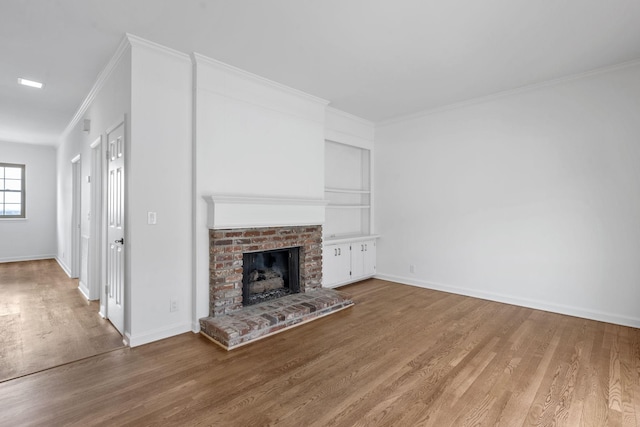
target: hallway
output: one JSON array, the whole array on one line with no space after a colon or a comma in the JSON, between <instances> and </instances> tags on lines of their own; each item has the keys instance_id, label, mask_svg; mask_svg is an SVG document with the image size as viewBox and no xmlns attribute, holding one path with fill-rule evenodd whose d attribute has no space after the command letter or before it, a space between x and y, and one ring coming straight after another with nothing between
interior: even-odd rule
<instances>
[{"instance_id":1,"label":"hallway","mask_svg":"<svg viewBox=\"0 0 640 427\"><path fill-rule=\"evenodd\" d=\"M123 347L122 338L108 320L102 319L98 312L99 306L98 301L88 302L77 288L78 284L77 279L70 279L53 259L6 263L0 263L0 382L15 378L75 361Z\"/></svg>"}]
</instances>

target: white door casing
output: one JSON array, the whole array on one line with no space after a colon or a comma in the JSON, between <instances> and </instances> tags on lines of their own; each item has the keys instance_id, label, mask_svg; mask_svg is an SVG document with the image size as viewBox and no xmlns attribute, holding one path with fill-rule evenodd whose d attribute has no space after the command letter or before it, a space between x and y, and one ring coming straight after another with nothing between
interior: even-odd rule
<instances>
[{"instance_id":1,"label":"white door casing","mask_svg":"<svg viewBox=\"0 0 640 427\"><path fill-rule=\"evenodd\" d=\"M125 130L124 121L107 133L107 153L108 157L107 180L107 273L107 317L120 333L124 335L124 320L125 252L126 248L124 239L125 231L124 198L125 184Z\"/></svg>"},{"instance_id":2,"label":"white door casing","mask_svg":"<svg viewBox=\"0 0 640 427\"><path fill-rule=\"evenodd\" d=\"M103 197L103 160L105 157L102 151L102 136L100 136L90 145L91 149L91 170L90 193L90 211L89 215L90 231L89 262L88 269L89 281L88 285L89 291L89 295L91 300L101 299L101 291L103 283L102 276L103 253L102 244L104 237L103 233L102 212L103 207L102 203ZM103 310L104 301L101 301L101 308L100 312L104 316L105 310Z\"/></svg>"},{"instance_id":3,"label":"white door casing","mask_svg":"<svg viewBox=\"0 0 640 427\"><path fill-rule=\"evenodd\" d=\"M74 278L78 278L80 274L81 256L81 167L80 156L79 154L71 160L72 164L72 218L71 241L71 254L70 277Z\"/></svg>"}]
</instances>

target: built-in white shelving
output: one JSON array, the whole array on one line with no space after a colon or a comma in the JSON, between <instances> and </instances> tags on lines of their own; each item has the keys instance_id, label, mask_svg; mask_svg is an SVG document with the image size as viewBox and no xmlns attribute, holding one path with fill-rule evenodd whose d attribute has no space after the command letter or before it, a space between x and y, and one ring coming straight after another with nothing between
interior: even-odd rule
<instances>
[{"instance_id":1,"label":"built-in white shelving","mask_svg":"<svg viewBox=\"0 0 640 427\"><path fill-rule=\"evenodd\" d=\"M372 215L371 206L372 201L371 170L371 153L369 149L326 140L325 149L325 198L328 202L325 212L323 259L323 285L329 287L334 287L371 277L375 272L376 246L376 236L371 234Z\"/></svg>"},{"instance_id":2,"label":"built-in white shelving","mask_svg":"<svg viewBox=\"0 0 640 427\"><path fill-rule=\"evenodd\" d=\"M371 151L367 149L332 141L325 141L325 198L328 202L326 211L326 219L324 229L325 241L332 241L350 236L369 236L371 232L371 204L372 200L371 183Z\"/></svg>"},{"instance_id":3,"label":"built-in white shelving","mask_svg":"<svg viewBox=\"0 0 640 427\"><path fill-rule=\"evenodd\" d=\"M372 177L373 167L373 150L374 124L338 111L328 109L325 148L325 181L324 198L327 203L325 210L325 222L323 226L323 287L336 287L374 276L376 269L376 253L377 235L372 234L374 194Z\"/></svg>"}]
</instances>

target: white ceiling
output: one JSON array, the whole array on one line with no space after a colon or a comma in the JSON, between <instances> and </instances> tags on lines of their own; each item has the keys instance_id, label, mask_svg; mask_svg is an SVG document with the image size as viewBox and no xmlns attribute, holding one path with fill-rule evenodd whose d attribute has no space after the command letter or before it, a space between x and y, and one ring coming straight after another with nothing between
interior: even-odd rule
<instances>
[{"instance_id":1,"label":"white ceiling","mask_svg":"<svg viewBox=\"0 0 640 427\"><path fill-rule=\"evenodd\" d=\"M334 107L375 122L640 58L640 0L629 0L232 0L1 0L0 5L0 140L55 145L126 32L187 53L194 51L331 101ZM18 76L46 82L42 91L16 85Z\"/></svg>"}]
</instances>

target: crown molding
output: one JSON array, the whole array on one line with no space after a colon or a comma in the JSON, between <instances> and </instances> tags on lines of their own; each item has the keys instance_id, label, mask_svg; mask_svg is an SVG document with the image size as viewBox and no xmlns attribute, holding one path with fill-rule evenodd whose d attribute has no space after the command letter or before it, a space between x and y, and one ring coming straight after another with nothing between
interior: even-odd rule
<instances>
[{"instance_id":1,"label":"crown molding","mask_svg":"<svg viewBox=\"0 0 640 427\"><path fill-rule=\"evenodd\" d=\"M123 37L115 52L103 70L102 70L92 88L76 112L74 116L59 137L56 146L59 146L62 141L69 136L69 135L83 117L98 94L122 59L124 54L133 47L141 47L171 56L184 61L190 61L190 56L186 54L139 37L132 34L126 33Z\"/></svg>"},{"instance_id":2,"label":"crown molding","mask_svg":"<svg viewBox=\"0 0 640 427\"><path fill-rule=\"evenodd\" d=\"M141 47L158 52L164 54L175 57L182 60L191 61L190 55L168 47L162 45L140 37L132 34L127 33L125 36L129 42L130 45L134 47Z\"/></svg>"},{"instance_id":3,"label":"crown molding","mask_svg":"<svg viewBox=\"0 0 640 427\"><path fill-rule=\"evenodd\" d=\"M325 111L325 140L371 150L373 149L373 142L375 139L375 123L333 107L327 107ZM333 121L338 121L337 127L335 122Z\"/></svg>"},{"instance_id":4,"label":"crown molding","mask_svg":"<svg viewBox=\"0 0 640 427\"><path fill-rule=\"evenodd\" d=\"M195 52L192 55L194 64L203 64L224 71L231 73L246 80L253 81L262 84L298 97L310 101L326 106L329 104L329 101L288 86L276 82L223 62L216 60Z\"/></svg>"},{"instance_id":5,"label":"crown molding","mask_svg":"<svg viewBox=\"0 0 640 427\"><path fill-rule=\"evenodd\" d=\"M566 76L538 83L527 85L512 89L455 103L450 104L443 106L385 120L376 123L376 127L383 127L400 123L443 112L453 110L483 103L543 88L550 87L573 81L579 80L621 70L627 68L640 65L640 59L633 60L580 73L573 74Z\"/></svg>"},{"instance_id":6,"label":"crown molding","mask_svg":"<svg viewBox=\"0 0 640 427\"><path fill-rule=\"evenodd\" d=\"M59 146L62 141L68 137L71 132L83 117L86 112L115 69L122 59L125 53L129 50L131 45L127 34L122 39L115 52L105 67L98 76L98 78L71 120L59 137L56 146Z\"/></svg>"},{"instance_id":7,"label":"crown molding","mask_svg":"<svg viewBox=\"0 0 640 427\"><path fill-rule=\"evenodd\" d=\"M343 117L350 120L357 122L364 125L373 127L375 126L375 122L368 120L352 114L336 108L331 106L327 106L326 111Z\"/></svg>"}]
</instances>

